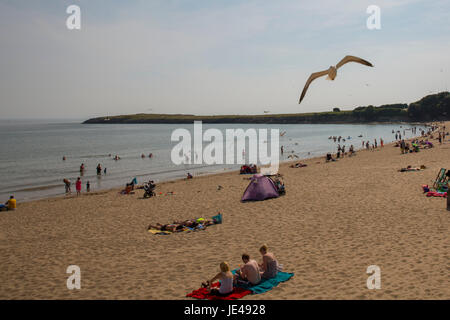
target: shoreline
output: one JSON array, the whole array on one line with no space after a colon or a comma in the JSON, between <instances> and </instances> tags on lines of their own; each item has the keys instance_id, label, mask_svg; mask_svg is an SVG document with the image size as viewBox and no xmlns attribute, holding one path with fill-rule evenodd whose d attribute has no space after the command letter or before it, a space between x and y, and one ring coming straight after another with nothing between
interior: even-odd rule
<instances>
[{"instance_id":1,"label":"shoreline","mask_svg":"<svg viewBox=\"0 0 450 320\"><path fill-rule=\"evenodd\" d=\"M73 191L71 195L60 194L55 196L45 196L28 199L19 201L22 203L27 203L40 201L76 198L76 191ZM122 191L125 187L112 187L110 188L101 189L89 192L83 191L82 190L81 197L107 193L112 192L118 192ZM201 173L193 177L196 179L206 176L212 176L219 175L236 172L240 171L237 169L224 169L222 170L218 169L218 171ZM284 164L289 164L301 161L312 161L315 159L322 159L325 157L325 153L323 156L316 156L303 158L299 158L295 160L286 160L280 161L280 167ZM179 177L181 178L169 178L166 180L162 180L157 183L157 186L173 183L178 181L182 181L187 179ZM433 126L433 123L428 122L419 123L423 126L428 127ZM355 147L355 151L359 152L363 151L367 151L365 147ZM413 139L419 138L422 136L418 135L418 136L411 137L404 141L409 141ZM410 125L419 124L418 122L409 122L404 124ZM378 123L374 122L368 124L378 125L387 123ZM391 142L385 145L385 147L393 144L396 142ZM63 184L61 184L61 189L63 189ZM391 124L399 124L394 122ZM251 176L249 175L242 175L245 176ZM142 186L140 183L138 186ZM35 187L38 188L43 188L41 187ZM332 154L335 155L335 152Z\"/></svg>"}]
</instances>

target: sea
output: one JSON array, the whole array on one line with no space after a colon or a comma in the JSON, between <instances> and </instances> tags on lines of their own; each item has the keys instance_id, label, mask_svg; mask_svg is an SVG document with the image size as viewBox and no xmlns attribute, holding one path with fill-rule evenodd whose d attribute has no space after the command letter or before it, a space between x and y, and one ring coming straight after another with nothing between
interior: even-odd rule
<instances>
[{"instance_id":1,"label":"sea","mask_svg":"<svg viewBox=\"0 0 450 320\"><path fill-rule=\"evenodd\" d=\"M138 184L153 180L157 183L186 177L188 172L194 176L210 174L232 170L238 170L242 164L238 162L239 152L235 149L236 160L231 164L208 164L204 162L195 164L186 163L198 159L197 153L190 158L184 155L185 163L175 164L171 153L180 141L172 141L172 136L177 129L186 129L191 135L191 144L194 145L194 124L83 124L81 120L0 120L1 151L0 156L0 202L4 202L13 194L18 201L27 201L51 197L63 196L65 191L63 179L68 179L73 183L72 192L77 178L81 178L84 192L89 180L91 192L124 186L136 177ZM340 145L345 145L347 151L352 144L356 150L362 148L362 141L368 141L372 144L382 138L386 144L395 140L395 132L399 131L406 139L413 136L411 128L416 126L418 135L424 125L391 124L202 124L202 130L217 129L221 131L225 140L227 129L255 129L258 134L257 141L249 138L246 144L247 148L253 143L266 143L270 152L270 134L266 140L259 129L278 129L281 134L279 138L279 147L283 146L283 154L279 158L281 162L296 159L300 160L324 155L329 152L336 153L338 143L329 137L340 136L346 141L341 140ZM224 140L223 144L224 162L232 142ZM97 176L96 168L99 163L106 173ZM212 143L208 141L200 141L204 148ZM85 168L84 172L80 172L80 166L83 162ZM116 154L121 160L113 160Z\"/></svg>"}]
</instances>

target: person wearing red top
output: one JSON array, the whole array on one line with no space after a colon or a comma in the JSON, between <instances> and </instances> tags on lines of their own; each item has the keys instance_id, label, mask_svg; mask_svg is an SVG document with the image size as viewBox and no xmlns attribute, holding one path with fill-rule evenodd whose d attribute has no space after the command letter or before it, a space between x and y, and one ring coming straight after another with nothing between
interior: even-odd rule
<instances>
[{"instance_id":1,"label":"person wearing red top","mask_svg":"<svg viewBox=\"0 0 450 320\"><path fill-rule=\"evenodd\" d=\"M76 182L76 188L77 196L81 194L81 187L82 183L80 178L79 176Z\"/></svg>"}]
</instances>

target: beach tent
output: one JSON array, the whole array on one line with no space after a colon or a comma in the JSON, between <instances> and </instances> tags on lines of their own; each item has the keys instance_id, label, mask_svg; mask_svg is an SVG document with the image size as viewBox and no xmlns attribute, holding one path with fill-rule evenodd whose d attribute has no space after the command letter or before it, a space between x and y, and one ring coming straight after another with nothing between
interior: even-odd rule
<instances>
[{"instance_id":1,"label":"beach tent","mask_svg":"<svg viewBox=\"0 0 450 320\"><path fill-rule=\"evenodd\" d=\"M275 185L273 181L269 178L265 176L260 174L255 174L252 178L250 183L244 192L243 196L241 201L259 201L264 200L270 198L275 198L280 196Z\"/></svg>"}]
</instances>

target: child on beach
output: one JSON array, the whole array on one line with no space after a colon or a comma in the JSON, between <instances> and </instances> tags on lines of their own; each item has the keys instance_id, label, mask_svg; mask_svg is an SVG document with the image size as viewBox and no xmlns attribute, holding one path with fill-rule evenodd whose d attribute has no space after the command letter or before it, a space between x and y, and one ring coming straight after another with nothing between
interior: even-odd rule
<instances>
[{"instance_id":1,"label":"child on beach","mask_svg":"<svg viewBox=\"0 0 450 320\"><path fill-rule=\"evenodd\" d=\"M90 192L90 183L91 182L87 181L86 186L86 191L89 192Z\"/></svg>"},{"instance_id":2,"label":"child on beach","mask_svg":"<svg viewBox=\"0 0 450 320\"><path fill-rule=\"evenodd\" d=\"M76 189L77 195L78 197L81 193L81 187L82 183L80 177L78 177L76 183Z\"/></svg>"}]
</instances>

